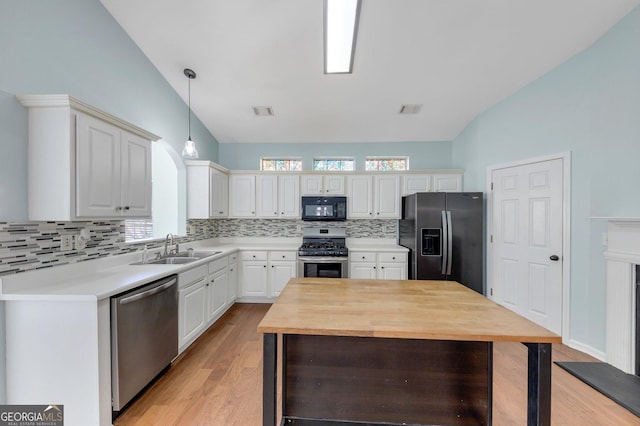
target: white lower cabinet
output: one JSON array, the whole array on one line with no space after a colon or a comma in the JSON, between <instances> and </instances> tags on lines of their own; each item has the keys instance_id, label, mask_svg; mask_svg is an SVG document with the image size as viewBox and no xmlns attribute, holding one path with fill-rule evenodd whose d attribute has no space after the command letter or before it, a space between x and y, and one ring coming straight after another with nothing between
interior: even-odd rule
<instances>
[{"instance_id":1,"label":"white lower cabinet","mask_svg":"<svg viewBox=\"0 0 640 426\"><path fill-rule=\"evenodd\" d=\"M227 303L230 305L235 301L238 296L238 273L237 254L235 253L229 256L228 276L228 280Z\"/></svg>"},{"instance_id":2,"label":"white lower cabinet","mask_svg":"<svg viewBox=\"0 0 640 426\"><path fill-rule=\"evenodd\" d=\"M211 322L217 320L222 314L227 305L228 279L228 256L209 263L209 280L207 284L208 288L208 321Z\"/></svg>"},{"instance_id":3,"label":"white lower cabinet","mask_svg":"<svg viewBox=\"0 0 640 426\"><path fill-rule=\"evenodd\" d=\"M178 340L179 353L181 353L228 309L234 302L237 296L237 290L236 253L180 273L178 277L179 318L178 322L179 332Z\"/></svg>"},{"instance_id":4,"label":"white lower cabinet","mask_svg":"<svg viewBox=\"0 0 640 426\"><path fill-rule=\"evenodd\" d=\"M179 314L178 327L178 347L180 353L200 335L205 330L208 321L207 316L207 283L208 265L202 265L178 274L178 291L179 303L178 310Z\"/></svg>"},{"instance_id":5,"label":"white lower cabinet","mask_svg":"<svg viewBox=\"0 0 640 426\"><path fill-rule=\"evenodd\" d=\"M267 282L268 278L267 269L267 251L242 251L240 255L241 259L241 284L243 297L267 297Z\"/></svg>"},{"instance_id":6,"label":"white lower cabinet","mask_svg":"<svg viewBox=\"0 0 640 426\"><path fill-rule=\"evenodd\" d=\"M268 269L269 273L268 288L269 297L277 297L284 288L289 280L297 275L297 256L295 251L273 251L268 254L269 262Z\"/></svg>"},{"instance_id":7,"label":"white lower cabinet","mask_svg":"<svg viewBox=\"0 0 640 426\"><path fill-rule=\"evenodd\" d=\"M380 253L368 251L350 251L349 256L349 278L358 279L393 279L402 280L407 279L407 253L403 252L380 252Z\"/></svg>"},{"instance_id":8,"label":"white lower cabinet","mask_svg":"<svg viewBox=\"0 0 640 426\"><path fill-rule=\"evenodd\" d=\"M265 299L277 297L291 277L296 277L297 269L297 255L296 251L243 251L241 254L242 265L241 270L241 278L242 296L246 298L254 298Z\"/></svg>"}]
</instances>

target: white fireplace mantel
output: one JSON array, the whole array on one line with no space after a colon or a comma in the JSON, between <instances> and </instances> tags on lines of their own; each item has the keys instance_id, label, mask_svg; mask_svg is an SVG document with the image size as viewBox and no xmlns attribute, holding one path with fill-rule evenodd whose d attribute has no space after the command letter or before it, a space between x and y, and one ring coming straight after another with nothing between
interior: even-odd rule
<instances>
[{"instance_id":1,"label":"white fireplace mantel","mask_svg":"<svg viewBox=\"0 0 640 426\"><path fill-rule=\"evenodd\" d=\"M604 254L607 264L606 311L606 361L615 367L629 374L635 374L635 307L635 265L640 263L640 221L633 218L609 218L608 223L608 245L607 250Z\"/></svg>"}]
</instances>

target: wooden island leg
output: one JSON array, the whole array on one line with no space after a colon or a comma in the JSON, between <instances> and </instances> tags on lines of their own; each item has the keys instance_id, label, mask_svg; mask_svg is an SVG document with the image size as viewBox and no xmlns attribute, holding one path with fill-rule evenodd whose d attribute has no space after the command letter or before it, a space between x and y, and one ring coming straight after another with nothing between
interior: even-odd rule
<instances>
[{"instance_id":1,"label":"wooden island leg","mask_svg":"<svg viewBox=\"0 0 640 426\"><path fill-rule=\"evenodd\" d=\"M277 388L277 334L269 333L265 333L263 339L263 426L276 426Z\"/></svg>"},{"instance_id":2,"label":"wooden island leg","mask_svg":"<svg viewBox=\"0 0 640 426\"><path fill-rule=\"evenodd\" d=\"M551 420L551 344L546 343L526 343L528 350L528 409L527 422L528 426L550 426Z\"/></svg>"}]
</instances>

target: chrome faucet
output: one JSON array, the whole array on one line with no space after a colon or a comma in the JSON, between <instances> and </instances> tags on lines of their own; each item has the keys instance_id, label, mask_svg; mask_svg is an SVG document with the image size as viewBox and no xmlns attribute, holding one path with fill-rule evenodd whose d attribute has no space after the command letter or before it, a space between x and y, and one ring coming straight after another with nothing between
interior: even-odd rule
<instances>
[{"instance_id":1,"label":"chrome faucet","mask_svg":"<svg viewBox=\"0 0 640 426\"><path fill-rule=\"evenodd\" d=\"M165 241L164 254L166 257L169 253L168 250L168 246L169 244L173 245L173 236L170 232L169 234L167 234Z\"/></svg>"}]
</instances>

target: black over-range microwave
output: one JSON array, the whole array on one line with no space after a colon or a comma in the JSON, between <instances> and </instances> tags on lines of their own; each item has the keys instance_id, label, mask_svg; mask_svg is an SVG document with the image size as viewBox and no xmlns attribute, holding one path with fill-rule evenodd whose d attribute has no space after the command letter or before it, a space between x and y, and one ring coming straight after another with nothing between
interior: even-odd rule
<instances>
[{"instance_id":1,"label":"black over-range microwave","mask_svg":"<svg viewBox=\"0 0 640 426\"><path fill-rule=\"evenodd\" d=\"M327 197L317 196L302 196L302 220L309 221L342 221L346 220L347 212L346 197L342 196L331 196Z\"/></svg>"}]
</instances>

